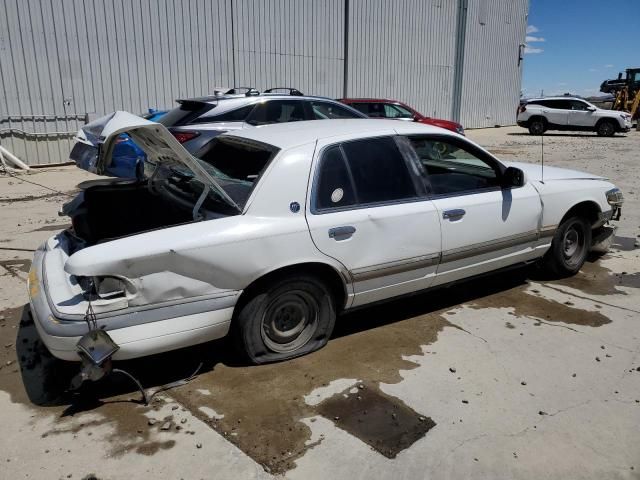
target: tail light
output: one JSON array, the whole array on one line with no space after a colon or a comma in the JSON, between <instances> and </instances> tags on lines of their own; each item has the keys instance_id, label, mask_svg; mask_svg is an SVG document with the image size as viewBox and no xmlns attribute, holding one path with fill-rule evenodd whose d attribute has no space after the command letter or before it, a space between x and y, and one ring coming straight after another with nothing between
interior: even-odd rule
<instances>
[{"instance_id":1,"label":"tail light","mask_svg":"<svg viewBox=\"0 0 640 480\"><path fill-rule=\"evenodd\" d=\"M518 114L522 113L526 111L526 105L520 105L517 110L517 114Z\"/></svg>"},{"instance_id":2,"label":"tail light","mask_svg":"<svg viewBox=\"0 0 640 480\"><path fill-rule=\"evenodd\" d=\"M178 142L182 144L200 135L200 132L192 131L171 131L172 135L178 140Z\"/></svg>"}]
</instances>

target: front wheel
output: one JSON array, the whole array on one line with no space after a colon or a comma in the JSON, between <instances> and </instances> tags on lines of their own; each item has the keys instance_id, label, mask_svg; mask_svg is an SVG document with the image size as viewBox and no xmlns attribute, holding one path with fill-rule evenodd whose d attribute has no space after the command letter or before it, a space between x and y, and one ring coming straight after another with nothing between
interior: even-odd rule
<instances>
[{"instance_id":1,"label":"front wheel","mask_svg":"<svg viewBox=\"0 0 640 480\"><path fill-rule=\"evenodd\" d=\"M329 289L323 282L311 276L301 275L293 275L281 279L268 286L257 289L240 308L234 321L236 343L253 364L262 364L285 360L300 356L322 348L327 342L333 330L336 317L334 301Z\"/></svg>"},{"instance_id":2,"label":"front wheel","mask_svg":"<svg viewBox=\"0 0 640 480\"><path fill-rule=\"evenodd\" d=\"M563 277L573 275L578 272L583 265L585 261L591 245L591 225L583 218L578 216L574 216L564 221L563 221L556 231L550 248L543 260L544 265L554 276Z\"/></svg>"},{"instance_id":3,"label":"front wheel","mask_svg":"<svg viewBox=\"0 0 640 480\"><path fill-rule=\"evenodd\" d=\"M598 126L596 131L597 131L598 136L605 136L607 137L614 136L616 130L614 125L613 122L609 121L602 121Z\"/></svg>"}]
</instances>

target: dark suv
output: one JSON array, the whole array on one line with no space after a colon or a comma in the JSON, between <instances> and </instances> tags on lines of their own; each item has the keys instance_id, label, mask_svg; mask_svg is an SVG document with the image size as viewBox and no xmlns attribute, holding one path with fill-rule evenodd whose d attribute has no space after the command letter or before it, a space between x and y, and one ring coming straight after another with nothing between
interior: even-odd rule
<instances>
[{"instance_id":1,"label":"dark suv","mask_svg":"<svg viewBox=\"0 0 640 480\"><path fill-rule=\"evenodd\" d=\"M251 87L236 87L211 96L177 100L179 106L170 111L159 120L185 147L192 155L199 156L211 139L226 131L248 128L269 124L309 120L338 119L351 119L368 118L363 113L329 98L304 95L295 88L274 88L266 90L262 93Z\"/></svg>"}]
</instances>

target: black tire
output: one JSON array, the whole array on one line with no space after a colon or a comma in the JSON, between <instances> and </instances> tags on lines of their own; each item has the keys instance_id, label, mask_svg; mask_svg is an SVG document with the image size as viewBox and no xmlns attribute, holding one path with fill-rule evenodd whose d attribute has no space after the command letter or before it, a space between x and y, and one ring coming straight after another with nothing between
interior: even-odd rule
<instances>
[{"instance_id":1,"label":"black tire","mask_svg":"<svg viewBox=\"0 0 640 480\"><path fill-rule=\"evenodd\" d=\"M585 218L578 216L572 216L562 222L556 231L550 248L545 255L543 259L543 266L553 275L559 277L564 277L576 274L584 264L590 248L592 235L590 223Z\"/></svg>"},{"instance_id":2,"label":"black tire","mask_svg":"<svg viewBox=\"0 0 640 480\"><path fill-rule=\"evenodd\" d=\"M331 336L336 320L335 303L330 290L323 282L314 277L306 275L290 275L271 284L258 287L243 304L239 305L239 309L233 321L234 334L237 346L252 364L263 364L286 360L307 354L323 347Z\"/></svg>"},{"instance_id":3,"label":"black tire","mask_svg":"<svg viewBox=\"0 0 640 480\"><path fill-rule=\"evenodd\" d=\"M542 118L535 118L530 120L528 128L530 135L542 135L547 129L547 125L546 121Z\"/></svg>"},{"instance_id":4,"label":"black tire","mask_svg":"<svg viewBox=\"0 0 640 480\"><path fill-rule=\"evenodd\" d=\"M616 131L616 126L613 121L609 120L603 120L597 125L596 130L598 136L606 137L610 137L615 135Z\"/></svg>"}]
</instances>

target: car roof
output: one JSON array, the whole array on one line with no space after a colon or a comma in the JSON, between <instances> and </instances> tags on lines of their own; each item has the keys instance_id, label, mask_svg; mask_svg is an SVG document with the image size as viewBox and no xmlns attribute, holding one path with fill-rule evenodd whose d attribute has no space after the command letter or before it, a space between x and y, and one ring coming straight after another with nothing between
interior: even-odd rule
<instances>
[{"instance_id":1,"label":"car roof","mask_svg":"<svg viewBox=\"0 0 640 480\"><path fill-rule=\"evenodd\" d=\"M586 101L584 98L571 96L556 96L552 97L545 97L528 99L527 102L539 101L548 100L577 100Z\"/></svg>"},{"instance_id":2,"label":"car roof","mask_svg":"<svg viewBox=\"0 0 640 480\"><path fill-rule=\"evenodd\" d=\"M244 138L271 145L283 150L294 147L337 136L342 137L352 135L356 138L368 133L374 135L379 134L416 134L425 133L455 135L450 131L434 126L411 122L400 122L396 120L376 119L335 119L333 120L315 120L283 123L260 126L254 128L231 131L222 135Z\"/></svg>"},{"instance_id":3,"label":"car roof","mask_svg":"<svg viewBox=\"0 0 640 480\"><path fill-rule=\"evenodd\" d=\"M215 104L222 101L228 101L233 100L240 101L244 100L248 102L260 99L278 99L301 100L309 99L335 102L337 101L329 97L306 95L295 95L275 93L262 93L254 95L246 95L242 94L224 95L219 96L213 95L189 98L177 99L176 102L181 103L193 102Z\"/></svg>"}]
</instances>

